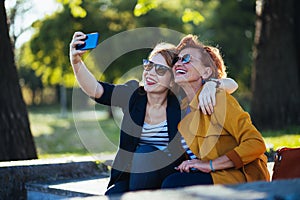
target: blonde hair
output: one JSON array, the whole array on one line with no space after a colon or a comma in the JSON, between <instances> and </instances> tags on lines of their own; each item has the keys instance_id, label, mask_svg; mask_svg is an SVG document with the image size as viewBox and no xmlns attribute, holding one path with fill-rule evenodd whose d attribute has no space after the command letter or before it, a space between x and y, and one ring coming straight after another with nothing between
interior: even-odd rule
<instances>
[{"instance_id":1,"label":"blonde hair","mask_svg":"<svg viewBox=\"0 0 300 200\"><path fill-rule=\"evenodd\" d=\"M225 67L224 62L220 53L219 49L215 47L209 46L205 46L204 48L209 54L211 58L214 62L217 68L218 75L217 78L225 78L227 77L226 66Z\"/></svg>"},{"instance_id":2,"label":"blonde hair","mask_svg":"<svg viewBox=\"0 0 300 200\"><path fill-rule=\"evenodd\" d=\"M210 46L206 46L199 41L197 36L189 34L189 35L185 36L176 47L178 52L182 51L183 49L190 48L194 48L199 50L201 62L206 67L211 67L212 71L212 73L211 77L214 78L223 78L227 76L226 70L226 66L224 64L222 57L218 48Z\"/></svg>"},{"instance_id":3,"label":"blonde hair","mask_svg":"<svg viewBox=\"0 0 300 200\"><path fill-rule=\"evenodd\" d=\"M176 46L172 44L163 42L162 43L158 43L154 48L151 53L150 52L149 59L150 59L154 56L158 54L161 54L164 58L169 67L173 67L172 66L173 61L177 54L176 53Z\"/></svg>"}]
</instances>

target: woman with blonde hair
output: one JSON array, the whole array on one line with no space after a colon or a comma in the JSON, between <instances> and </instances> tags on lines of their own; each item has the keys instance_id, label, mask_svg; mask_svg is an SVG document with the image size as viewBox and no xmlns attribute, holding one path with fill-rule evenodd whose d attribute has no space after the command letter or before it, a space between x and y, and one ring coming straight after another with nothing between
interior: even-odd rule
<instances>
[{"instance_id":1,"label":"woman with blonde hair","mask_svg":"<svg viewBox=\"0 0 300 200\"><path fill-rule=\"evenodd\" d=\"M248 182L253 181L269 181L269 174L267 168L267 160L264 154L266 150L265 144L261 134L252 123L249 114L243 110L234 97L222 90L218 90L216 94L216 100L217 102L212 115L206 115L198 109L199 102L197 98L203 87L203 83L209 80L217 80L222 77L226 76L225 67L218 50L214 47L206 46L199 42L197 37L193 35L188 35L182 39L177 48L179 52L173 67L174 78L176 83L182 88L187 95L182 104L182 109L186 111L186 116L182 119L178 126L178 130L183 137L182 142L187 151L188 159L180 164L177 168L178 172L172 174L165 179L162 185L163 188L173 188L192 185L215 184L231 184Z\"/></svg>"}]
</instances>

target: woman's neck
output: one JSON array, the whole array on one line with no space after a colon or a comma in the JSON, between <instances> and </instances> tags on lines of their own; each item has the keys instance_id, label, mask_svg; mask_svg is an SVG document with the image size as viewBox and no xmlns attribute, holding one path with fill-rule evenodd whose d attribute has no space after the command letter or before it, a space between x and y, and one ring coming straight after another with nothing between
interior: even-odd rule
<instances>
[{"instance_id":1,"label":"woman's neck","mask_svg":"<svg viewBox=\"0 0 300 200\"><path fill-rule=\"evenodd\" d=\"M194 82L189 82L181 84L179 84L182 88L184 91L187 97L189 102L191 102L195 95L202 85L202 81L198 81Z\"/></svg>"},{"instance_id":2,"label":"woman's neck","mask_svg":"<svg viewBox=\"0 0 300 200\"><path fill-rule=\"evenodd\" d=\"M156 124L160 123L165 120L166 120L167 116L166 118L167 97L167 92L165 93L156 93L158 94L152 93L147 93L147 98L148 100L147 104L145 117L144 121L149 124Z\"/></svg>"},{"instance_id":3,"label":"woman's neck","mask_svg":"<svg viewBox=\"0 0 300 200\"><path fill-rule=\"evenodd\" d=\"M158 93L147 93L147 101L149 102L147 102L149 106L162 106L166 105L167 101L167 96L168 92L167 90L164 94Z\"/></svg>"}]
</instances>

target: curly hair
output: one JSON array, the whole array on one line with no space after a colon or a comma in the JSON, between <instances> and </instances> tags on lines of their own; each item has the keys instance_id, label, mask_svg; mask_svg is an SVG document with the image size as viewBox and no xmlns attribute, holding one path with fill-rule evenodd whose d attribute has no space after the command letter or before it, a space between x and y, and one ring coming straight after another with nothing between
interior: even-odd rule
<instances>
[{"instance_id":1,"label":"curly hair","mask_svg":"<svg viewBox=\"0 0 300 200\"><path fill-rule=\"evenodd\" d=\"M217 68L218 74L217 78L225 78L227 77L226 66L225 67L224 62L221 56L219 49L215 47L209 46L205 46L204 48L209 54L211 58L214 62Z\"/></svg>"},{"instance_id":2,"label":"curly hair","mask_svg":"<svg viewBox=\"0 0 300 200\"><path fill-rule=\"evenodd\" d=\"M194 48L199 50L201 60L202 64L206 67L211 67L213 73L212 73L211 77L216 78L223 78L227 76L226 70L226 66L224 64L222 57L218 48L210 46L206 46L199 41L197 36L189 34L190 35L185 36L176 47L178 52L182 51L183 49L190 48Z\"/></svg>"}]
</instances>

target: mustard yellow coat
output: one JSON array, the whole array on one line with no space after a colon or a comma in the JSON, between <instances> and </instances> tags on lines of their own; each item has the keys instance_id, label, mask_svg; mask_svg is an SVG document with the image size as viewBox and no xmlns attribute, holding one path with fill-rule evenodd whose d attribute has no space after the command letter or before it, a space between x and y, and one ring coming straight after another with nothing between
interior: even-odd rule
<instances>
[{"instance_id":1,"label":"mustard yellow coat","mask_svg":"<svg viewBox=\"0 0 300 200\"><path fill-rule=\"evenodd\" d=\"M216 105L214 108L214 112L211 116L203 114L198 108L198 95L201 90L201 88L190 104L191 112L182 119L177 128L185 139L191 150L199 159L206 161L215 159L221 156L225 155L234 162L235 167L223 170L218 170L214 172L211 172L214 184L232 184L263 180L264 181L270 181L270 176L267 167L267 159L264 153L267 150L262 136L252 123L249 114L243 110L234 97L222 90L218 90L216 97ZM188 105L183 103L182 108L183 110Z\"/></svg>"}]
</instances>

